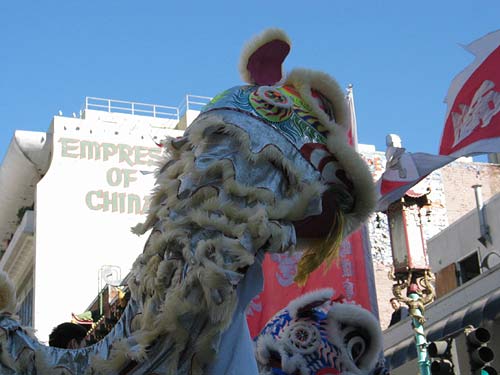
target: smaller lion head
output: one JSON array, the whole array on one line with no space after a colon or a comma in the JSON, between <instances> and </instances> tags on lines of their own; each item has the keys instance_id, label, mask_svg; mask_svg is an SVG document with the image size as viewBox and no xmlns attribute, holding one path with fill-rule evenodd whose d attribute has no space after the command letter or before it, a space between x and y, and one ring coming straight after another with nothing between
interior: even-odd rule
<instances>
[{"instance_id":1,"label":"smaller lion head","mask_svg":"<svg viewBox=\"0 0 500 375\"><path fill-rule=\"evenodd\" d=\"M382 335L378 321L370 312L358 306L331 301L334 292L330 289L324 289L306 294L292 301L287 307L280 311L270 320L256 339L256 358L262 370L272 374L308 375L347 374L369 374L377 368L382 348Z\"/></svg>"}]
</instances>

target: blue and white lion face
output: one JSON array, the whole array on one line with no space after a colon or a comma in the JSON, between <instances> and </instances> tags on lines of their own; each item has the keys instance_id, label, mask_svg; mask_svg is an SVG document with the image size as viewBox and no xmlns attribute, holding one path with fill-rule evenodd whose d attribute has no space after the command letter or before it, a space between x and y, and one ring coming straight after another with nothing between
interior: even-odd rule
<instances>
[{"instance_id":1,"label":"blue and white lion face","mask_svg":"<svg viewBox=\"0 0 500 375\"><path fill-rule=\"evenodd\" d=\"M358 306L331 301L333 290L325 289L304 295L293 301L284 309L278 312L267 324L256 339L256 356L261 369L265 373L279 375L300 375L369 374L375 371L382 348L382 336L378 321L370 312Z\"/></svg>"}]
</instances>

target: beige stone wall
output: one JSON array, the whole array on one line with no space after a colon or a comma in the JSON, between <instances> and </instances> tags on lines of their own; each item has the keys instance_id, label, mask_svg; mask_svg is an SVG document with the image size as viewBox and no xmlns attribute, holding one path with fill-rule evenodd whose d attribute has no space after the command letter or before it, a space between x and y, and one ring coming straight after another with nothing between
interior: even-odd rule
<instances>
[{"instance_id":1,"label":"beige stone wall","mask_svg":"<svg viewBox=\"0 0 500 375\"><path fill-rule=\"evenodd\" d=\"M446 197L446 207L448 214L449 225L471 210L476 209L475 195L472 186L480 183L484 202L496 194L500 192L500 165L496 164L461 162L455 162L446 166L441 169L444 190Z\"/></svg>"},{"instance_id":2,"label":"beige stone wall","mask_svg":"<svg viewBox=\"0 0 500 375\"><path fill-rule=\"evenodd\" d=\"M386 329L389 324L393 310L390 304L389 300L393 297L392 290L393 281L390 280L388 276L391 268L390 266L379 263L373 263L376 287L378 306L379 311L380 323L382 329Z\"/></svg>"}]
</instances>

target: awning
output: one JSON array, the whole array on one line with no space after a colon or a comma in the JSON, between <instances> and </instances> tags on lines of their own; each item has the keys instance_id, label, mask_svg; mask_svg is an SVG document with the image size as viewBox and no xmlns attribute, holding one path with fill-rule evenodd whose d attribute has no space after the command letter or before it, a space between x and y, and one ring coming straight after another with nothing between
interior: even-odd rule
<instances>
[{"instance_id":1,"label":"awning","mask_svg":"<svg viewBox=\"0 0 500 375\"><path fill-rule=\"evenodd\" d=\"M500 318L500 289L497 290L469 304L449 315L449 317L433 324L425 328L426 337L429 342L436 341L465 327L471 325L478 327L489 321L494 321ZM386 350L384 354L386 361L386 366L389 370L397 368L401 366L405 363L417 358L417 352L414 337L409 337L398 344Z\"/></svg>"}]
</instances>

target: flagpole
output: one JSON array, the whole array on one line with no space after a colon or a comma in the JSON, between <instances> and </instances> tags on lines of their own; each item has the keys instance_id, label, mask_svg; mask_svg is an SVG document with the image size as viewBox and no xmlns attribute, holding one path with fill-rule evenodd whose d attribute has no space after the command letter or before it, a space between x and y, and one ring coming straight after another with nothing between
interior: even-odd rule
<instances>
[{"instance_id":1,"label":"flagpole","mask_svg":"<svg viewBox=\"0 0 500 375\"><path fill-rule=\"evenodd\" d=\"M370 306L372 313L379 318L379 313L376 292L375 277L373 267L373 260L371 254L371 242L367 225L366 223L362 225L360 230L362 241L363 252L365 259L365 267L364 271L367 278L367 287L369 292ZM345 97L347 104L349 115L349 127L351 131L352 144L356 151L359 152L358 142L357 125L353 92L353 84L348 84Z\"/></svg>"},{"instance_id":2,"label":"flagpole","mask_svg":"<svg viewBox=\"0 0 500 375\"><path fill-rule=\"evenodd\" d=\"M357 125L355 109L353 91L353 85L349 84L347 88L346 100L347 100L349 114L350 120L350 128L352 137L353 145L356 151L358 151L358 142Z\"/></svg>"}]
</instances>

